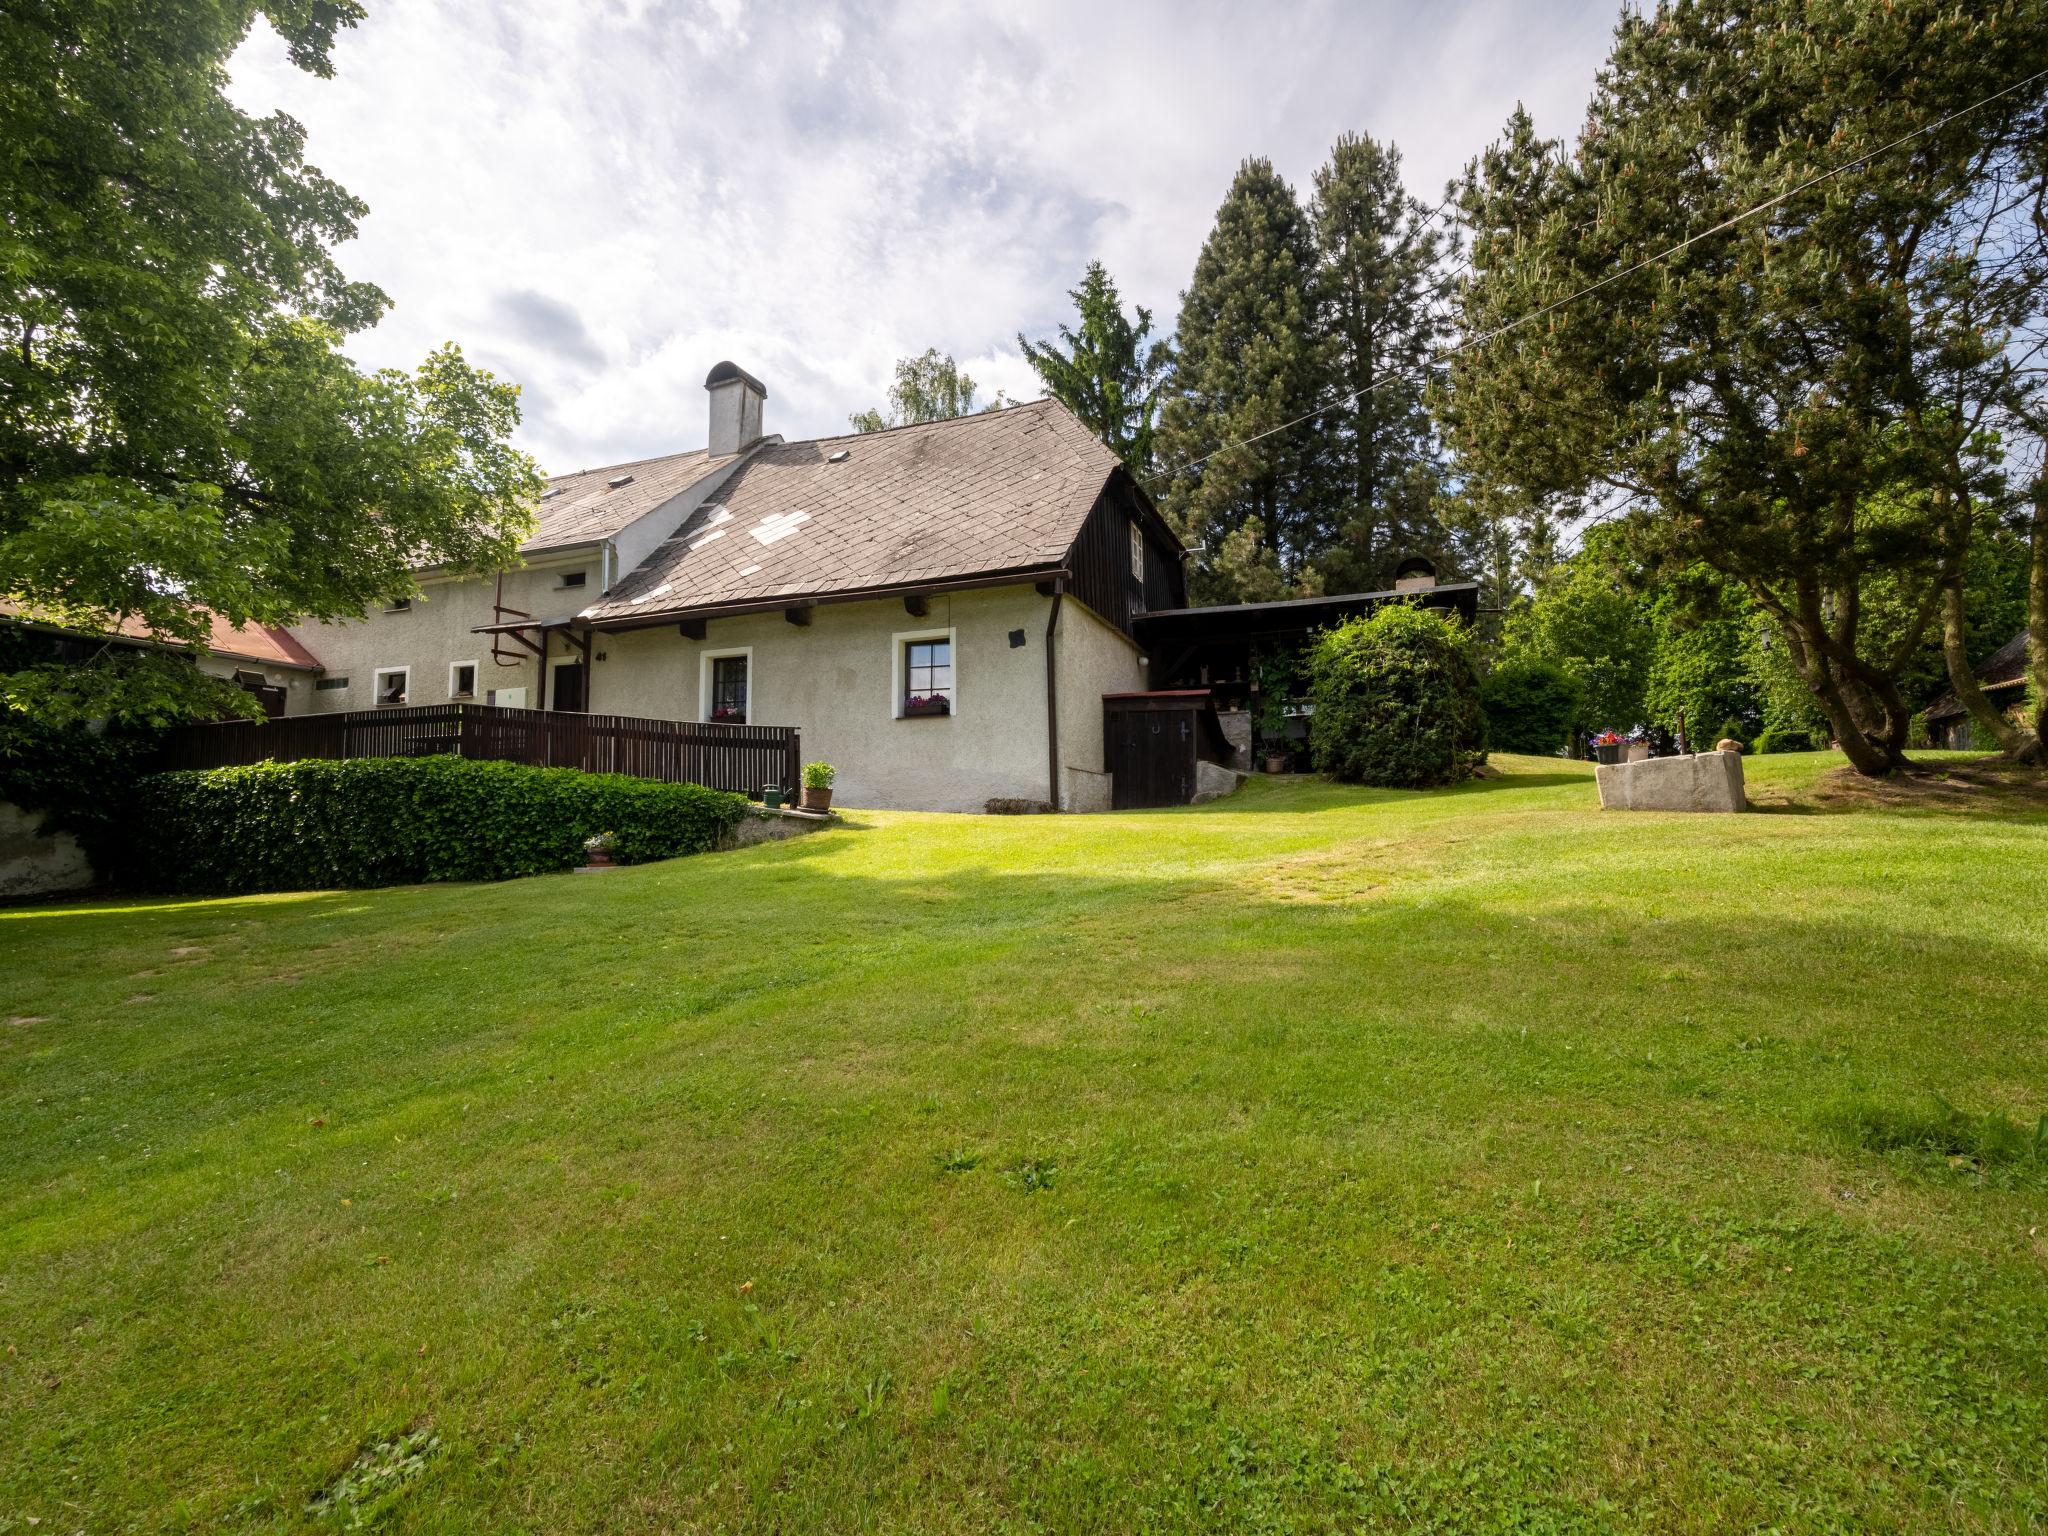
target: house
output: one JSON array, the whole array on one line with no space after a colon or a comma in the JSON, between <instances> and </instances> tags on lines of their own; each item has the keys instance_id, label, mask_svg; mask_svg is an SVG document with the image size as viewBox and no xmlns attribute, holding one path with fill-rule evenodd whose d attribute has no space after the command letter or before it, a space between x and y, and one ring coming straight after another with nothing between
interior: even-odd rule
<instances>
[{"instance_id":1,"label":"house","mask_svg":"<svg viewBox=\"0 0 2048 1536\"><path fill-rule=\"evenodd\" d=\"M2025 628L1973 670L1981 691L2001 712L2009 715L2023 706L2026 694L2028 650L2028 635ZM1953 692L1948 690L1924 712L1932 747L1953 750L1966 750L1975 747L1995 748L1997 742L1981 739L1985 734Z\"/></svg>"},{"instance_id":2,"label":"house","mask_svg":"<svg viewBox=\"0 0 2048 1536\"><path fill-rule=\"evenodd\" d=\"M709 430L706 448L556 477L547 484L522 566L487 579L423 572L420 595L347 623L301 626L296 636L326 667L304 708L326 711L470 701L562 712L799 728L804 756L835 764L841 804L975 812L1003 802L1090 811L1114 803L1105 736L1105 701L1193 683L1227 705L1247 689L1246 647L1390 600L1392 593L1210 610L1186 608L1185 549L1120 459L1054 400L872 433L791 442L765 433L767 388L729 361L708 374ZM1433 588L1400 596L1471 608L1473 588Z\"/></svg>"},{"instance_id":3,"label":"house","mask_svg":"<svg viewBox=\"0 0 2048 1536\"><path fill-rule=\"evenodd\" d=\"M290 632L279 627L233 625L217 614L208 613L209 632L205 653L195 657L200 671L235 683L255 695L269 717L308 712L322 669L319 660ZM23 618L17 605L0 599L0 621L42 638L47 660L68 663L80 662L108 644L129 648L182 651L186 648L158 640L132 615L103 632L91 633Z\"/></svg>"}]
</instances>

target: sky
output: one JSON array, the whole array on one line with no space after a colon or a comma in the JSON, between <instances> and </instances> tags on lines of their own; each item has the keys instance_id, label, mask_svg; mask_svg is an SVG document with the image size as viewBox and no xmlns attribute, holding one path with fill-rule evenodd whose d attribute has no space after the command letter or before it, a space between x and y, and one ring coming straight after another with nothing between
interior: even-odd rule
<instances>
[{"instance_id":1,"label":"sky","mask_svg":"<svg viewBox=\"0 0 2048 1536\"><path fill-rule=\"evenodd\" d=\"M232 96L247 112L285 111L307 126L309 160L370 205L343 268L384 288L394 309L350 349L367 366L411 366L445 340L522 388L520 441L554 474L698 446L705 441L704 374L728 357L767 385L767 429L793 439L845 431L847 413L883 403L895 359L935 346L955 356L983 390L1025 400L1043 393L1015 338L1052 336L1087 261L1102 259L1124 292L1168 334L1197 254L1240 161L1265 155L1303 196L1339 133L1364 132L1400 146L1411 191L1429 205L1522 101L1548 136L1575 134L1618 9L1606 0L1464 0L1236 5L1049 0L1045 3L751 6L727 0L369 0L370 17L338 40L331 80L296 71L263 21L231 60Z\"/></svg>"}]
</instances>

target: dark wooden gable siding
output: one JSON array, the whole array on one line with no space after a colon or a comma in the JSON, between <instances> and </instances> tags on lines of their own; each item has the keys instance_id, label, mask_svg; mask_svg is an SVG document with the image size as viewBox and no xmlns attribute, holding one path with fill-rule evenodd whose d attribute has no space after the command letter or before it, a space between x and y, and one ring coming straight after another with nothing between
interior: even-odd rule
<instances>
[{"instance_id":1,"label":"dark wooden gable siding","mask_svg":"<svg viewBox=\"0 0 2048 1536\"><path fill-rule=\"evenodd\" d=\"M1071 594L1127 636L1133 633L1135 619L1144 612L1185 606L1185 581L1181 553L1148 500L1129 476L1119 471L1109 478L1068 554L1067 565L1073 574ZM1145 574L1142 582L1133 575L1129 531L1135 521L1145 538Z\"/></svg>"}]
</instances>

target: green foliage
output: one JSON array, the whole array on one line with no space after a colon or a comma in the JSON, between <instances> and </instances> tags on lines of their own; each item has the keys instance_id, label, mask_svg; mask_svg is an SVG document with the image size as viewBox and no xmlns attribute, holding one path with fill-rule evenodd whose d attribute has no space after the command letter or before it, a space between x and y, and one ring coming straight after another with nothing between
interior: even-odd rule
<instances>
[{"instance_id":1,"label":"green foliage","mask_svg":"<svg viewBox=\"0 0 2048 1536\"><path fill-rule=\"evenodd\" d=\"M1533 655L1504 660L1487 675L1480 690L1490 750L1552 756L1565 748L1583 712L1583 688L1565 667Z\"/></svg>"},{"instance_id":2,"label":"green foliage","mask_svg":"<svg viewBox=\"0 0 2048 1536\"><path fill-rule=\"evenodd\" d=\"M1760 755L1771 755L1815 750L1816 743L1812 732L1794 727L1767 729L1758 735L1752 744L1754 751Z\"/></svg>"},{"instance_id":3,"label":"green foliage","mask_svg":"<svg viewBox=\"0 0 2048 1536\"><path fill-rule=\"evenodd\" d=\"M1194 601L1209 602L1269 598L1296 587L1316 547L1314 432L1277 429L1317 409L1326 371L1313 326L1317 304L1316 250L1309 222L1292 189L1263 158L1242 163L1197 260L1176 324L1177 361L1159 435L1158 454L1165 467L1164 509L1198 560L1190 577Z\"/></svg>"},{"instance_id":4,"label":"green foliage","mask_svg":"<svg viewBox=\"0 0 2048 1536\"><path fill-rule=\"evenodd\" d=\"M1645 721L1645 694L1656 638L1645 601L1635 592L1635 578L1609 528L1590 531L1578 553L1552 567L1531 600L1506 616L1501 647L1503 661L1541 660L1562 668L1578 685L1582 700L1578 730L1628 729Z\"/></svg>"},{"instance_id":5,"label":"green foliage","mask_svg":"<svg viewBox=\"0 0 2048 1536\"><path fill-rule=\"evenodd\" d=\"M952 357L930 347L920 356L898 359L888 398L889 414L873 408L852 414L848 419L858 433L868 433L900 426L955 418L975 412L978 384L960 370ZM1009 402L998 392L997 397L981 410L1002 409Z\"/></svg>"},{"instance_id":6,"label":"green foliage","mask_svg":"<svg viewBox=\"0 0 2048 1536\"><path fill-rule=\"evenodd\" d=\"M0 594L28 616L92 634L128 617L160 639L203 645L209 608L236 623L351 617L391 593L410 590L420 563L483 571L513 560L541 483L532 459L510 446L518 392L443 347L414 371L361 372L342 349L345 338L375 323L388 301L374 286L346 280L329 249L352 236L364 205L304 162L304 129L283 114L251 119L228 101L226 61L260 13L282 34L298 67L325 76L334 35L363 14L350 0L309 5L243 0L128 7L56 0L10 10L0 29L0 244L0 401Z\"/></svg>"},{"instance_id":7,"label":"green foliage","mask_svg":"<svg viewBox=\"0 0 2048 1536\"><path fill-rule=\"evenodd\" d=\"M0 799L44 815L46 831L68 830L78 837L97 868L106 868L112 851L121 844L131 815L135 785L157 750L161 733L144 726L125 724L90 727L77 723L57 724L36 715L0 706Z\"/></svg>"},{"instance_id":8,"label":"green foliage","mask_svg":"<svg viewBox=\"0 0 2048 1536\"><path fill-rule=\"evenodd\" d=\"M1483 757L1484 730L1478 681L1468 649L1469 635L1454 617L1407 603L1393 603L1319 634L1306 659L1314 712L1310 737L1316 769L1342 781L1386 787L1435 786L1461 781Z\"/></svg>"},{"instance_id":9,"label":"green foliage","mask_svg":"<svg viewBox=\"0 0 2048 1536\"><path fill-rule=\"evenodd\" d=\"M1062 403L1111 448L1134 475L1145 475L1151 468L1160 390L1172 363L1171 348L1164 342L1145 343L1153 322L1150 310L1137 305L1135 323L1125 317L1116 284L1098 260L1089 263L1080 286L1070 292L1080 319L1079 331L1063 323L1059 327L1061 346L1031 342L1019 333L1019 348L1043 380L1048 394Z\"/></svg>"},{"instance_id":10,"label":"green foliage","mask_svg":"<svg viewBox=\"0 0 2048 1536\"><path fill-rule=\"evenodd\" d=\"M802 765L801 774L803 787L810 789L830 789L836 780L836 770L832 764L819 759Z\"/></svg>"},{"instance_id":11,"label":"green foliage","mask_svg":"<svg viewBox=\"0 0 2048 1536\"><path fill-rule=\"evenodd\" d=\"M1957 9L1938 0L1815 7L1800 0L1677 0L1624 14L1573 151L1535 141L1518 116L1504 144L1472 164L1459 192L1473 235L1473 271L1460 290L1461 332L1478 337L1531 313L1547 317L1467 352L1456 365L1452 440L1472 481L1527 504L1594 492L1630 497L1637 537L1671 567L1703 561L1743 584L1797 644L1796 664L1857 768L1876 774L1897 763L1911 714L1901 679L1934 614L1928 601L2006 490L1998 433L1981 430L2018 396L2039 390L2008 340L2040 324L2048 232L2031 214L2040 190L2048 12L2020 0ZM1865 625L1867 582L1895 584L1895 625ZM1670 258L1649 258L1711 228ZM1769 218L1734 217L1775 201ZM1877 152L1911 133L1911 150ZM1562 304L1596 282L1598 296Z\"/></svg>"},{"instance_id":12,"label":"green foliage","mask_svg":"<svg viewBox=\"0 0 2048 1536\"><path fill-rule=\"evenodd\" d=\"M139 782L130 809L132 843L112 876L146 890L216 893L387 885L442 880L498 880L576 867L588 838L609 832L617 862L631 864L709 850L747 812L744 798L694 785L436 756L413 759L318 760L152 775Z\"/></svg>"}]
</instances>

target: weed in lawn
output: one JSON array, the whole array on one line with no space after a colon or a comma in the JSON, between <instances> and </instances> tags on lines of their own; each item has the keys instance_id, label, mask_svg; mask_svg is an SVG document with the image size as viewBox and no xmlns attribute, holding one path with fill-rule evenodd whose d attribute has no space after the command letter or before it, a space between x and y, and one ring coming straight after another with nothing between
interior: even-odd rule
<instances>
[{"instance_id":1,"label":"weed in lawn","mask_svg":"<svg viewBox=\"0 0 2048 1536\"><path fill-rule=\"evenodd\" d=\"M982 1158L979 1153L963 1148L957 1148L939 1155L937 1161L941 1173L963 1173L971 1171L980 1165Z\"/></svg>"},{"instance_id":2,"label":"weed in lawn","mask_svg":"<svg viewBox=\"0 0 2048 1536\"><path fill-rule=\"evenodd\" d=\"M306 1511L315 1517L334 1519L345 1529L364 1529L377 1522L428 1467L442 1447L438 1435L421 1428L365 1447L338 1477L309 1500Z\"/></svg>"},{"instance_id":3,"label":"weed in lawn","mask_svg":"<svg viewBox=\"0 0 2048 1536\"><path fill-rule=\"evenodd\" d=\"M1017 1160L1004 1170L1005 1180L1015 1187L1029 1194L1052 1188L1058 1170L1056 1164L1042 1157L1028 1156Z\"/></svg>"},{"instance_id":4,"label":"weed in lawn","mask_svg":"<svg viewBox=\"0 0 2048 1536\"><path fill-rule=\"evenodd\" d=\"M1931 1094L1924 1105L1909 1107L1867 1100L1855 1102L1836 1110L1832 1118L1837 1129L1866 1150L1943 1160L1951 1169L1980 1175L2002 1171L2029 1183L2048 1178L2048 1114L2043 1114L2031 1128L1994 1109L1980 1115L1963 1112L1939 1094Z\"/></svg>"}]
</instances>

